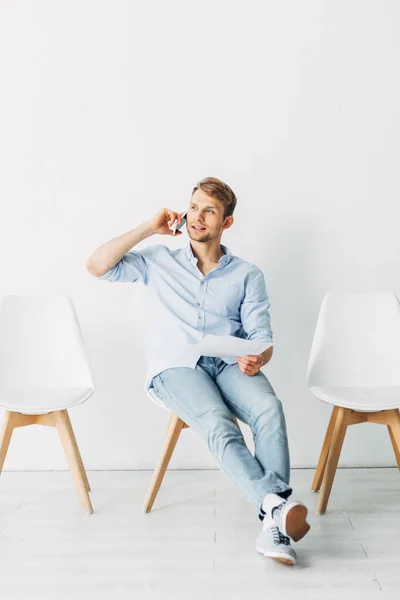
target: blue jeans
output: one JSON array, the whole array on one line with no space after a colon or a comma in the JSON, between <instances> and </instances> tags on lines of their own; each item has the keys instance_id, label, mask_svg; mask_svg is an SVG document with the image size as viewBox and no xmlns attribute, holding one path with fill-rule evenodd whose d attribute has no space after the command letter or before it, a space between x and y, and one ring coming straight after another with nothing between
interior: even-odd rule
<instances>
[{"instance_id":1,"label":"blue jeans","mask_svg":"<svg viewBox=\"0 0 400 600\"><path fill-rule=\"evenodd\" d=\"M217 460L222 471L244 494L248 501L259 510L266 494L275 493L287 498L293 491L289 485L290 471L290 461L286 425L281 401L277 397L267 377L260 370L255 376L249 376L241 372L238 364L229 365L219 358L201 356L194 369L187 367L179 367L169 368L156 375L153 380L155 391L168 408L201 436L206 442L210 451ZM254 457L247 447L243 435L232 418L232 414L238 419L251 427L254 443Z\"/></svg>"}]
</instances>

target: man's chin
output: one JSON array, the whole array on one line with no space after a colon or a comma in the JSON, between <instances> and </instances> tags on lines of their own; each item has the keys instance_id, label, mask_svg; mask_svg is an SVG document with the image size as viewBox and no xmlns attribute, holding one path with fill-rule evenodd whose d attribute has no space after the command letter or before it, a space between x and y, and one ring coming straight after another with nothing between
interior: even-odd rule
<instances>
[{"instance_id":1,"label":"man's chin","mask_svg":"<svg viewBox=\"0 0 400 600\"><path fill-rule=\"evenodd\" d=\"M207 233L203 235L199 234L199 235L194 234L193 236L192 232L189 232L189 237L194 241L203 242L207 242L211 239L208 233Z\"/></svg>"}]
</instances>

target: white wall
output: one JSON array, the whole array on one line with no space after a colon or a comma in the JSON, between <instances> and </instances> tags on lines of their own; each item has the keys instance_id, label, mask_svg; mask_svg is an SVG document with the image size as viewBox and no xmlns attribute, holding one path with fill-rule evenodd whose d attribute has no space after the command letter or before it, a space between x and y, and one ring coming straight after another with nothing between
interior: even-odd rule
<instances>
[{"instance_id":1,"label":"white wall","mask_svg":"<svg viewBox=\"0 0 400 600\"><path fill-rule=\"evenodd\" d=\"M398 1L261 1L143 2L83 0L79 1L1 2L0 35L1 87L0 102L1 140L0 294L60 291L71 295L78 313L97 390L88 402L70 412L87 468L153 468L161 447L169 414L150 402L143 389L145 372L146 288L135 284L112 284L94 279L85 269L86 260L97 246L148 219L164 205L178 211L186 209L192 187L202 177L217 176L228 183L239 196L234 225L221 239L234 253L261 266L267 278L275 343L274 359L264 369L285 408L293 467L315 467L331 409L309 393L304 376L321 299L328 290L367 291L389 289L400 295L399 182L399 42L400 8ZM32 427L15 431L5 469L64 469L66 465L56 433L48 428ZM386 427L364 424L349 429L340 465L395 465ZM170 468L218 468L203 442L189 429L183 432ZM189 241L186 233L179 239L154 236L137 248L157 242L179 247Z\"/></svg>"}]
</instances>

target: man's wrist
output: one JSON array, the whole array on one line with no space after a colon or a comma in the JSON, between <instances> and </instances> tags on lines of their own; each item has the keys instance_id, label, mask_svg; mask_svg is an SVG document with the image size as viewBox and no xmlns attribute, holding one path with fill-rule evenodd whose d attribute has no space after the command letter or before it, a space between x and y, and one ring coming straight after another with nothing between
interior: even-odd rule
<instances>
[{"instance_id":1,"label":"man's wrist","mask_svg":"<svg viewBox=\"0 0 400 600\"><path fill-rule=\"evenodd\" d=\"M273 346L271 346L263 352L261 354L263 361L262 366L266 365L268 363L272 356L273 350Z\"/></svg>"}]
</instances>

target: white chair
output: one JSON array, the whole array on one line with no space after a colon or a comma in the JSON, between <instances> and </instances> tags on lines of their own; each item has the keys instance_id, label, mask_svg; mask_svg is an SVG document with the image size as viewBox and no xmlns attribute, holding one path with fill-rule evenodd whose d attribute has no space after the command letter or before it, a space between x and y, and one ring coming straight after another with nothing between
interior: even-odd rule
<instances>
[{"instance_id":1,"label":"white chair","mask_svg":"<svg viewBox=\"0 0 400 600\"><path fill-rule=\"evenodd\" d=\"M354 424L367 422L387 425L397 464L400 470L400 356L400 302L393 292L351 293L329 292L323 299L318 317L307 369L307 382L309 388L317 398L334 405L312 485L313 492L321 489L316 514L325 514L347 427Z\"/></svg>"},{"instance_id":2,"label":"white chair","mask_svg":"<svg viewBox=\"0 0 400 600\"><path fill-rule=\"evenodd\" d=\"M178 440L182 429L190 427L186 423L172 412L157 395L154 388L148 388L148 375L147 373L145 384L145 390L150 399L158 405L171 413L170 416L166 434L164 440L161 454L153 474L151 481L143 506L143 512L147 513L151 511L153 505L162 482L167 468ZM237 419L232 414L232 418L240 429Z\"/></svg>"},{"instance_id":3,"label":"white chair","mask_svg":"<svg viewBox=\"0 0 400 600\"><path fill-rule=\"evenodd\" d=\"M83 509L90 514L94 511L88 493L90 487L68 414L68 409L84 402L93 394L95 388L89 368L80 327L72 301L68 296L56 294L37 296L7 295L3 297L0 309L0 405L6 409L3 427L0 437L0 474L2 469L14 428L34 424L55 427L58 431Z\"/></svg>"}]
</instances>

